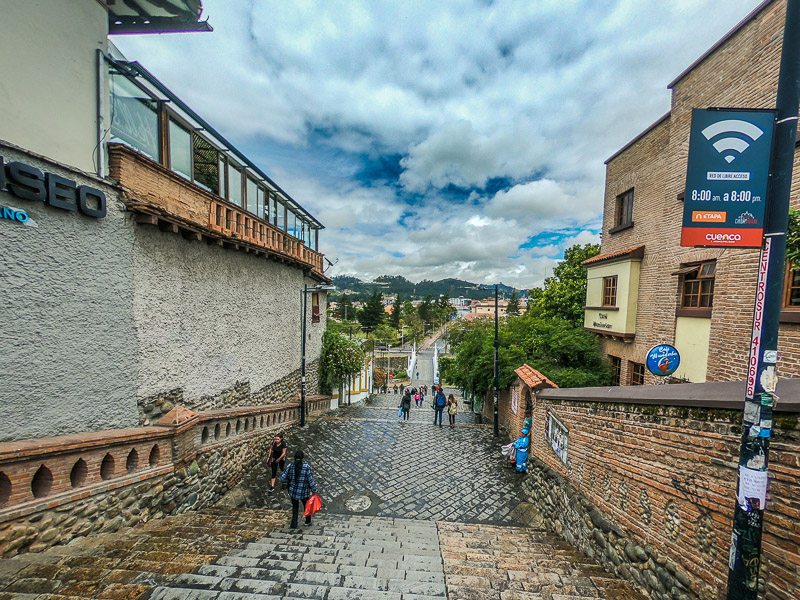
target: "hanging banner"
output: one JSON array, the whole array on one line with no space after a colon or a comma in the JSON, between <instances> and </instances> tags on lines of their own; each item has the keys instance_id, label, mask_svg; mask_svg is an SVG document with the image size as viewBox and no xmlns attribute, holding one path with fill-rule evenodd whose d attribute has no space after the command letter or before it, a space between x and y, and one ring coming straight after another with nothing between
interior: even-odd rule
<instances>
[{"instance_id":1,"label":"hanging banner","mask_svg":"<svg viewBox=\"0 0 800 600\"><path fill-rule=\"evenodd\" d=\"M775 114L774 110L727 110L693 109L686 182L681 246L696 247L761 247Z\"/></svg>"}]
</instances>

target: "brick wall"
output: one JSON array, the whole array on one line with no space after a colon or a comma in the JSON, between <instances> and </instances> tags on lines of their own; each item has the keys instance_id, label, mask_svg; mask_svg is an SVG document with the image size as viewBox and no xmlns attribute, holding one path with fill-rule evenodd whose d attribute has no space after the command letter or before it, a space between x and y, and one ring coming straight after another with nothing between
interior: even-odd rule
<instances>
[{"instance_id":1,"label":"brick wall","mask_svg":"<svg viewBox=\"0 0 800 600\"><path fill-rule=\"evenodd\" d=\"M647 349L658 343L675 342L675 309L678 304L678 277L670 275L682 264L716 258L717 265L709 350L707 381L744 380L752 322L758 251L746 249L696 249L679 247L683 205L677 196L684 191L692 108L716 106L760 108L774 107L781 47L785 0L775 0L673 86L671 113L607 163L602 249L603 255L642 244L646 247L641 269L635 339L631 344L605 337L603 344L605 352L622 358L622 383L628 382L628 360L643 364ZM800 373L800 324L783 323L780 331L781 373L792 374ZM634 187L633 227L613 234L608 232L614 225L616 197ZM796 154L791 205L800 209L800 154ZM648 373L644 382L653 383L654 377Z\"/></svg>"},{"instance_id":2,"label":"brick wall","mask_svg":"<svg viewBox=\"0 0 800 600\"><path fill-rule=\"evenodd\" d=\"M741 411L714 407L686 407L559 400L557 391L550 390L539 395L534 408L530 472L526 487L549 526L590 556L598 558L606 569L626 578L656 599L681 598L722 599L726 588L741 417ZM770 486L765 517L762 576L766 581L764 599L789 600L800 596L800 432L796 412L776 415L770 470ZM545 437L545 422L551 413L570 431L566 466Z\"/></svg>"}]
</instances>

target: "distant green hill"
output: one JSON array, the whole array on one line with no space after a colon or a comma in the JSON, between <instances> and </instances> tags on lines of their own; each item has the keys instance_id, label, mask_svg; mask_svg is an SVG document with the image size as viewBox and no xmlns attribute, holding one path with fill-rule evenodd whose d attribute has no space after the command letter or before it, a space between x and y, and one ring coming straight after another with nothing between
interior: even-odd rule
<instances>
[{"instance_id":1,"label":"distant green hill","mask_svg":"<svg viewBox=\"0 0 800 600\"><path fill-rule=\"evenodd\" d=\"M494 284L475 284L464 280L449 278L437 281L423 280L416 284L401 276L384 275L376 278L371 282L364 282L354 276L340 275L332 278L337 289L335 296L339 295L346 290L353 290L356 299L366 300L376 289L387 295L399 294L405 299L424 299L428 294L436 298L445 294L452 298L461 296L473 299L480 299L494 296ZM515 288L500 283L498 289L501 297L509 297ZM516 289L518 296L527 297L527 290Z\"/></svg>"}]
</instances>

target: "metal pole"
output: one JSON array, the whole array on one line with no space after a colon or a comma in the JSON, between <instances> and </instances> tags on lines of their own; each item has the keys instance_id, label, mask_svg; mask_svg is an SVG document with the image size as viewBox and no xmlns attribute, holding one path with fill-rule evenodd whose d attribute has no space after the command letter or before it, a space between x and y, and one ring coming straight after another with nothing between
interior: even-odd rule
<instances>
[{"instance_id":1,"label":"metal pole","mask_svg":"<svg viewBox=\"0 0 800 600\"><path fill-rule=\"evenodd\" d=\"M782 305L789 203L800 97L800 0L788 0L776 104L777 110L768 193L763 247L761 251L747 383L739 463L739 475L734 513L732 542L729 559L727 600L753 600L757 598L765 498L768 477L769 449L772 425L772 413L776 397L779 319Z\"/></svg>"},{"instance_id":2,"label":"metal pole","mask_svg":"<svg viewBox=\"0 0 800 600\"><path fill-rule=\"evenodd\" d=\"M303 296L303 300L302 304L303 308L302 324L301 329L302 333L301 350L301 387L300 410L300 427L305 426L305 407L306 385L306 323L307 301L307 294L308 288L307 284L304 284Z\"/></svg>"},{"instance_id":3,"label":"metal pole","mask_svg":"<svg viewBox=\"0 0 800 600\"><path fill-rule=\"evenodd\" d=\"M498 395L499 390L498 373L498 361L499 339L499 313L498 290L498 284L495 287L495 326L494 349L494 435L496 438L499 434Z\"/></svg>"}]
</instances>

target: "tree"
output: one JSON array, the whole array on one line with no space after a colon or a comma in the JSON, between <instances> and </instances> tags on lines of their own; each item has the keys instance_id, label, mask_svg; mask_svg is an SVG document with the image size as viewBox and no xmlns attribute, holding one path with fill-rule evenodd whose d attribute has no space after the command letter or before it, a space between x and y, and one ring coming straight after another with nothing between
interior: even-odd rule
<instances>
[{"instance_id":1,"label":"tree","mask_svg":"<svg viewBox=\"0 0 800 600\"><path fill-rule=\"evenodd\" d=\"M321 361L320 383L323 393L330 393L334 384L340 389L347 377L360 372L364 364L365 356L359 344L342 334L328 330L323 337L323 345Z\"/></svg>"},{"instance_id":2,"label":"tree","mask_svg":"<svg viewBox=\"0 0 800 600\"><path fill-rule=\"evenodd\" d=\"M507 388L516 378L514 370L526 362L544 374L561 387L579 387L604 385L610 382L610 368L600 351L597 336L566 320L546 317L529 312L517 318L504 320L499 333L498 366L499 385L501 389ZM494 325L491 319L477 319L469 323L454 324L450 331L451 348L455 351L454 360L446 365L448 382L472 392L484 394L493 388L494 336Z\"/></svg>"},{"instance_id":3,"label":"tree","mask_svg":"<svg viewBox=\"0 0 800 600\"><path fill-rule=\"evenodd\" d=\"M399 330L401 326L401 322L402 302L398 293L393 306L392 312L389 318L389 325L395 329L395 330Z\"/></svg>"},{"instance_id":4,"label":"tree","mask_svg":"<svg viewBox=\"0 0 800 600\"><path fill-rule=\"evenodd\" d=\"M333 316L343 320L352 320L356 317L356 312L349 296L345 293L343 293L340 298Z\"/></svg>"},{"instance_id":5,"label":"tree","mask_svg":"<svg viewBox=\"0 0 800 600\"><path fill-rule=\"evenodd\" d=\"M357 318L362 327L367 330L372 330L383 322L385 315L383 303L383 294L375 290L367 303L361 311L359 311Z\"/></svg>"},{"instance_id":6,"label":"tree","mask_svg":"<svg viewBox=\"0 0 800 600\"><path fill-rule=\"evenodd\" d=\"M520 303L515 290L514 289L507 304L506 311L506 315L518 316L520 313Z\"/></svg>"},{"instance_id":7,"label":"tree","mask_svg":"<svg viewBox=\"0 0 800 600\"><path fill-rule=\"evenodd\" d=\"M424 300L417 308L417 312L419 316L422 321L426 326L432 323L432 318L434 314L433 297L432 295L428 295Z\"/></svg>"},{"instance_id":8,"label":"tree","mask_svg":"<svg viewBox=\"0 0 800 600\"><path fill-rule=\"evenodd\" d=\"M583 308L586 300L586 268L581 265L582 262L599 254L600 248L599 244L587 244L583 246L576 245L567 249L563 260L554 268L553 276L545 279L543 289L534 289L530 291L531 312L541 317L563 319L576 326L581 327L583 323L584 312Z\"/></svg>"}]
</instances>

